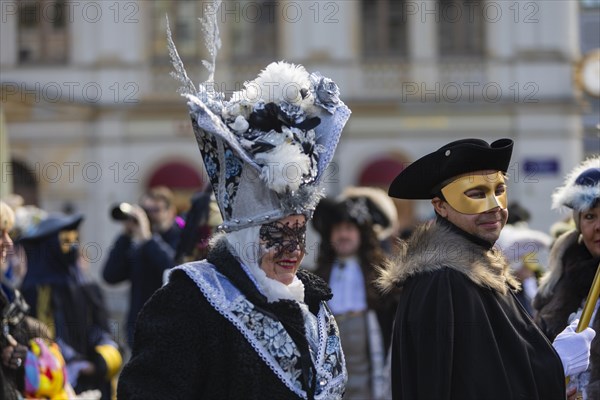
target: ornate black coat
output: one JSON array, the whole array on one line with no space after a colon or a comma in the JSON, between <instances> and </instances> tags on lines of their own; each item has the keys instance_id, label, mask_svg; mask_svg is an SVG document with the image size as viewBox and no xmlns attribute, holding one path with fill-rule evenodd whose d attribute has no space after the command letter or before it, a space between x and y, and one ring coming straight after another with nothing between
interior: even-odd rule
<instances>
[{"instance_id":1,"label":"ornate black coat","mask_svg":"<svg viewBox=\"0 0 600 400\"><path fill-rule=\"evenodd\" d=\"M517 283L509 274L507 264L498 252L476 243L467 235L449 224L439 221L414 233L400 257L382 276L382 284L403 286L395 321L392 350L392 387L394 399L479 400L565 400L565 379L561 362L551 344L533 322L512 293Z\"/></svg>"},{"instance_id":2,"label":"ornate black coat","mask_svg":"<svg viewBox=\"0 0 600 400\"><path fill-rule=\"evenodd\" d=\"M187 264L174 270L167 285L156 292L144 307L136 323L132 358L123 371L119 380L118 395L119 400L184 399L299 399L303 398L330 399L340 398L347 378L336 323L324 304L331 296L330 290L322 280L307 271L299 270L298 275L305 285L305 303L318 320L317 327L319 340L316 363L312 364L302 311L297 302L288 300L268 303L221 240L210 253L207 261Z\"/></svg>"}]
</instances>

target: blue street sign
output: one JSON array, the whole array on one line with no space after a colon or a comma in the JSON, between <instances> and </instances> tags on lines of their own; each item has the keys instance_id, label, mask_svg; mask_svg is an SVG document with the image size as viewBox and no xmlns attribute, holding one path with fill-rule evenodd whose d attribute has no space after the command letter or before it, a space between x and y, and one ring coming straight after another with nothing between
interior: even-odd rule
<instances>
[{"instance_id":1,"label":"blue street sign","mask_svg":"<svg viewBox=\"0 0 600 400\"><path fill-rule=\"evenodd\" d=\"M558 160L554 158L541 158L539 159L525 159L523 166L523 171L528 174L550 175L554 175L558 174L560 169Z\"/></svg>"}]
</instances>

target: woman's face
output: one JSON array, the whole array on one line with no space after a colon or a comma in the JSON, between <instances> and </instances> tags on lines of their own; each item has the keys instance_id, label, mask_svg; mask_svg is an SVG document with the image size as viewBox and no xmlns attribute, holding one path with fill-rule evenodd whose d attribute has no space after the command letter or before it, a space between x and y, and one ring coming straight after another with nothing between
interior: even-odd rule
<instances>
[{"instance_id":1,"label":"woman's face","mask_svg":"<svg viewBox=\"0 0 600 400\"><path fill-rule=\"evenodd\" d=\"M352 256L358 253L361 243L361 236L360 231L356 224L348 221L344 222L341 222L333 226L331 232L331 243L338 257L342 257L343 258Z\"/></svg>"},{"instance_id":2,"label":"woman's face","mask_svg":"<svg viewBox=\"0 0 600 400\"><path fill-rule=\"evenodd\" d=\"M9 235L8 234L8 230L0 230L0 272L4 273L4 271L7 266L6 259L8 252L12 249L13 243Z\"/></svg>"},{"instance_id":3,"label":"woman's face","mask_svg":"<svg viewBox=\"0 0 600 400\"><path fill-rule=\"evenodd\" d=\"M580 214L580 228L584 244L593 257L600 257L600 204L595 207Z\"/></svg>"},{"instance_id":4,"label":"woman's face","mask_svg":"<svg viewBox=\"0 0 600 400\"><path fill-rule=\"evenodd\" d=\"M305 253L306 219L304 215L292 215L281 219L272 223L262 225L260 229L260 245L264 252L259 265L269 278L276 280L286 285L291 284Z\"/></svg>"}]
</instances>

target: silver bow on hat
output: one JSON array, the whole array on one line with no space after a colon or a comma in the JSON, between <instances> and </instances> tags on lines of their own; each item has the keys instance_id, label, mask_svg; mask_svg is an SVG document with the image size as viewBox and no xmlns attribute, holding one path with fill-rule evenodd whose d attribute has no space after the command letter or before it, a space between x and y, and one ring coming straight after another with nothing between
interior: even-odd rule
<instances>
[{"instance_id":1,"label":"silver bow on hat","mask_svg":"<svg viewBox=\"0 0 600 400\"><path fill-rule=\"evenodd\" d=\"M335 82L316 73L309 74L304 67L284 62L272 62L253 81L245 82L243 90L234 93L229 101L224 99L224 94L214 90L214 77L216 53L220 43L215 11L201 20L212 62L203 61L210 73L209 80L196 89L188 77L168 30L169 49L175 70L174 75L184 84L180 91L187 100L195 136L223 218L222 230L231 231L262 224L293 214L303 214L310 216L323 194L320 183L337 146L341 132L351 113L349 109L339 98L339 90Z\"/></svg>"}]
</instances>

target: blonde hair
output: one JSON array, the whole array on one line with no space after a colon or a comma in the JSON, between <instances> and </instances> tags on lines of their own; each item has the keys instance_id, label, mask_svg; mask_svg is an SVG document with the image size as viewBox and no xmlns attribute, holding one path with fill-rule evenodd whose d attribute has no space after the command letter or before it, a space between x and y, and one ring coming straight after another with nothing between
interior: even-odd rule
<instances>
[{"instance_id":1,"label":"blonde hair","mask_svg":"<svg viewBox=\"0 0 600 400\"><path fill-rule=\"evenodd\" d=\"M15 220L15 216L13 210L4 202L0 200L0 231L9 231L13 228Z\"/></svg>"}]
</instances>

